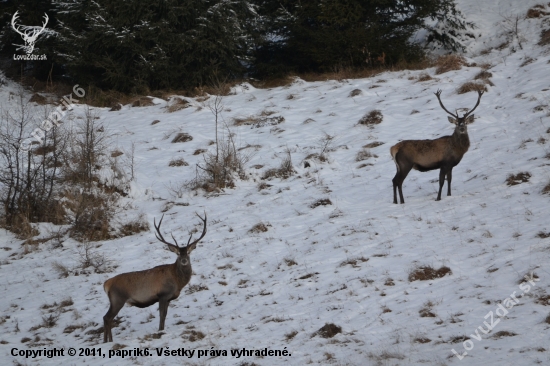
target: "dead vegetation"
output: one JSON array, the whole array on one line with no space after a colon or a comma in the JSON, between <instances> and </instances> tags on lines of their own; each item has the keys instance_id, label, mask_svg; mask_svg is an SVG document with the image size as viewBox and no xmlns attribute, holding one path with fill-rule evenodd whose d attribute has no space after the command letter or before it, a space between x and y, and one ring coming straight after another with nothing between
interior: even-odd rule
<instances>
[{"instance_id":1,"label":"dead vegetation","mask_svg":"<svg viewBox=\"0 0 550 366\"><path fill-rule=\"evenodd\" d=\"M435 62L436 69L434 74L442 74L450 71L457 70L461 70L462 66L466 64L466 61L464 57L457 55L452 54L450 55L439 56Z\"/></svg>"},{"instance_id":2,"label":"dead vegetation","mask_svg":"<svg viewBox=\"0 0 550 366\"><path fill-rule=\"evenodd\" d=\"M272 116L264 111L262 114L256 116L254 115L243 117L234 118L233 121L235 126L239 126L248 125L254 128L258 128L268 126L274 126L283 123L285 120L285 118L281 116Z\"/></svg>"},{"instance_id":3,"label":"dead vegetation","mask_svg":"<svg viewBox=\"0 0 550 366\"><path fill-rule=\"evenodd\" d=\"M526 14L526 18L530 19L535 18L539 18L544 17L550 15L550 11L547 11L545 5L541 4L537 4L528 10Z\"/></svg>"},{"instance_id":4,"label":"dead vegetation","mask_svg":"<svg viewBox=\"0 0 550 366\"><path fill-rule=\"evenodd\" d=\"M364 125L371 126L378 124L380 124L383 120L383 116L380 110L372 110L368 112L358 121L358 124Z\"/></svg>"},{"instance_id":5,"label":"dead vegetation","mask_svg":"<svg viewBox=\"0 0 550 366\"><path fill-rule=\"evenodd\" d=\"M354 97L362 94L362 90L360 89L355 89L350 92L349 97Z\"/></svg>"},{"instance_id":6,"label":"dead vegetation","mask_svg":"<svg viewBox=\"0 0 550 366\"><path fill-rule=\"evenodd\" d=\"M332 323L325 323L325 325L315 332L313 333L311 337L319 336L323 338L332 338L336 335L340 333L342 333L342 328Z\"/></svg>"},{"instance_id":7,"label":"dead vegetation","mask_svg":"<svg viewBox=\"0 0 550 366\"><path fill-rule=\"evenodd\" d=\"M286 150L286 156L282 160L280 166L277 168L268 169L268 170L264 172L261 179L265 180L269 180L273 178L277 178L286 179L292 176L295 172L292 162L290 150Z\"/></svg>"},{"instance_id":8,"label":"dead vegetation","mask_svg":"<svg viewBox=\"0 0 550 366\"><path fill-rule=\"evenodd\" d=\"M423 72L418 76L417 81L418 82L423 82L431 80L433 80L433 79L428 73L424 72Z\"/></svg>"},{"instance_id":9,"label":"dead vegetation","mask_svg":"<svg viewBox=\"0 0 550 366\"><path fill-rule=\"evenodd\" d=\"M180 158L176 159L172 159L169 163L168 165L171 167L178 167L185 166L189 166L189 165L183 158Z\"/></svg>"},{"instance_id":10,"label":"dead vegetation","mask_svg":"<svg viewBox=\"0 0 550 366\"><path fill-rule=\"evenodd\" d=\"M506 179L506 184L509 186L520 185L518 184L529 182L531 175L529 172L519 172L521 173L513 174L509 174L507 178Z\"/></svg>"},{"instance_id":11,"label":"dead vegetation","mask_svg":"<svg viewBox=\"0 0 550 366\"><path fill-rule=\"evenodd\" d=\"M485 92L488 90L485 84L483 83L470 81L461 85L457 90L457 94L462 94L474 91L476 92L481 91Z\"/></svg>"},{"instance_id":12,"label":"dead vegetation","mask_svg":"<svg viewBox=\"0 0 550 366\"><path fill-rule=\"evenodd\" d=\"M326 198L325 199L321 199L317 200L310 205L309 207L313 209L314 208L321 206L333 205L330 199Z\"/></svg>"},{"instance_id":13,"label":"dead vegetation","mask_svg":"<svg viewBox=\"0 0 550 366\"><path fill-rule=\"evenodd\" d=\"M363 149L359 151L356 156L356 162L366 160L372 157L376 158L379 157L375 154L372 154L369 149Z\"/></svg>"},{"instance_id":14,"label":"dead vegetation","mask_svg":"<svg viewBox=\"0 0 550 366\"><path fill-rule=\"evenodd\" d=\"M171 100L169 104L166 108L168 113L173 113L191 106L189 102L187 100L177 97Z\"/></svg>"},{"instance_id":15,"label":"dead vegetation","mask_svg":"<svg viewBox=\"0 0 550 366\"><path fill-rule=\"evenodd\" d=\"M433 302L432 301L428 301L424 303L422 308L419 311L420 317L437 317L437 315L432 311L434 306L435 306Z\"/></svg>"},{"instance_id":16,"label":"dead vegetation","mask_svg":"<svg viewBox=\"0 0 550 366\"><path fill-rule=\"evenodd\" d=\"M268 223L267 225L262 222L255 224L251 229L248 230L249 233L258 233L267 232L268 230L268 226L270 226Z\"/></svg>"},{"instance_id":17,"label":"dead vegetation","mask_svg":"<svg viewBox=\"0 0 550 366\"><path fill-rule=\"evenodd\" d=\"M409 282L417 281L424 281L437 279L446 276L447 274L451 275L453 273L449 267L443 266L436 270L432 267L427 265L417 267L409 272L408 278Z\"/></svg>"},{"instance_id":18,"label":"dead vegetation","mask_svg":"<svg viewBox=\"0 0 550 366\"><path fill-rule=\"evenodd\" d=\"M171 142L172 143L180 143L187 142L193 140L193 138L191 135L181 132L183 133L178 133L173 139Z\"/></svg>"},{"instance_id":19,"label":"dead vegetation","mask_svg":"<svg viewBox=\"0 0 550 366\"><path fill-rule=\"evenodd\" d=\"M543 46L550 44L550 29L544 29L546 30L542 30L540 35L540 39L538 43L538 45Z\"/></svg>"}]
</instances>

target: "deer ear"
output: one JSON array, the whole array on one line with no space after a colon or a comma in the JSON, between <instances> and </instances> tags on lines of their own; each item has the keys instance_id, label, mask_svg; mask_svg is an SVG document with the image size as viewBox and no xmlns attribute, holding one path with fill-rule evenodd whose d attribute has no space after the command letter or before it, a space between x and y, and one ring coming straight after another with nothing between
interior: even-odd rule
<instances>
[{"instance_id":1,"label":"deer ear","mask_svg":"<svg viewBox=\"0 0 550 366\"><path fill-rule=\"evenodd\" d=\"M469 124L474 122L474 116L473 114L469 116L468 116L465 121L466 124Z\"/></svg>"},{"instance_id":2,"label":"deer ear","mask_svg":"<svg viewBox=\"0 0 550 366\"><path fill-rule=\"evenodd\" d=\"M457 120L455 118L448 116L448 120L450 123L457 124Z\"/></svg>"},{"instance_id":3,"label":"deer ear","mask_svg":"<svg viewBox=\"0 0 550 366\"><path fill-rule=\"evenodd\" d=\"M178 256L180 253L179 248L176 246L171 244L167 244L168 248L168 250L170 250L172 252L176 253Z\"/></svg>"},{"instance_id":4,"label":"deer ear","mask_svg":"<svg viewBox=\"0 0 550 366\"><path fill-rule=\"evenodd\" d=\"M188 246L187 247L187 254L190 254L196 247L197 243L193 243L195 244L192 244Z\"/></svg>"}]
</instances>

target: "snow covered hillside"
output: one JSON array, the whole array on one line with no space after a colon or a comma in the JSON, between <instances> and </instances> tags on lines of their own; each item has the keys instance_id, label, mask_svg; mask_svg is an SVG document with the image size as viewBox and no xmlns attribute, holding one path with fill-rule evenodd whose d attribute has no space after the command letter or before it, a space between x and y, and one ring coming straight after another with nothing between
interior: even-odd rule
<instances>
[{"instance_id":1,"label":"snow covered hillside","mask_svg":"<svg viewBox=\"0 0 550 366\"><path fill-rule=\"evenodd\" d=\"M234 188L206 193L183 189L183 184L195 176L196 164L204 163L204 151L214 151L215 125L209 106L214 97L204 100L186 98L188 106L171 113L167 109L175 100L154 99L155 106L139 107L123 106L120 111L94 108L112 138L111 150L127 152L135 145L135 177L128 196L123 199L118 220L144 215L153 229L152 220L165 214L162 231L181 242L187 239L191 230L202 227L195 213L208 213L208 232L192 254L193 277L178 299L170 302L165 331L158 334L158 305L143 309L125 306L119 314L120 324L113 329L114 343L103 344L102 319L109 305L102 283L114 275L174 262L175 256L156 240L152 230L132 236L94 243L93 252L112 261L112 273L87 273L61 278L54 268L55 261L71 268L79 262L81 243L62 237L62 247L53 239L28 252L12 234L0 229L0 358L3 364L39 365L72 364L141 365L164 364L240 365L307 364L362 365L525 365L550 363L550 246L549 195L542 192L550 182L550 45L539 45L541 30L550 28L550 5L543 6L541 18L525 18L526 12L539 1L490 1L459 0L459 8L478 26L467 48L466 66L437 75L435 69L387 72L368 79L310 82L297 79L289 86L259 90L246 83L235 87L233 94L223 98L222 122L227 124L243 154L247 154L246 179L238 179ZM393 205L392 179L396 171L388 148L403 139L431 139L451 134L453 129L433 92L442 89L442 101L449 110L474 108L477 92L458 93L459 88L470 81L485 83L487 90L475 112L475 122L468 127L471 147L453 173L453 195L436 202L438 171L422 173L412 170L402 186L406 204ZM262 179L267 170L279 167L290 152L295 174L287 178ZM12 356L13 351L64 348L65 356L55 358ZM231 355L231 349L287 350L287 357ZM415 270L427 266L450 273L427 280L414 280ZM115 346L119 350L149 349L151 356L111 357L107 353ZM68 348L99 348L104 356L67 356ZM156 356L160 348L195 350L194 356ZM379 124L363 125L357 122L371 110L379 110L383 118ZM170 143L180 131L194 138L183 143ZM11 86L0 89L2 103L7 103ZM41 234L46 236L52 225L40 224ZM189 165L169 166L171 161L182 159ZM82 116L85 107L79 104L72 113ZM211 356L211 350L226 351L227 355ZM236 120L256 121L256 124L235 124ZM228 129L220 126L220 139Z\"/></svg>"}]
</instances>

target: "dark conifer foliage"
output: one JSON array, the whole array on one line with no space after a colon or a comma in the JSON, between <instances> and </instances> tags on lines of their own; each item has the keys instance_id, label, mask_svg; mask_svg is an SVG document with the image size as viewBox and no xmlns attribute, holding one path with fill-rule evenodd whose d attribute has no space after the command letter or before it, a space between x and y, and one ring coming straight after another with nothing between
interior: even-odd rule
<instances>
[{"instance_id":1,"label":"dark conifer foliage","mask_svg":"<svg viewBox=\"0 0 550 366\"><path fill-rule=\"evenodd\" d=\"M424 55L426 45L454 50L462 50L460 37L471 24L466 22L452 0L143 0L0 0L0 55L8 60L3 67L24 72L45 80L53 70L54 79L84 85L135 93L161 89L187 89L210 83L214 79L235 79L253 75L261 77L279 76L291 72L325 72L344 67L365 68L393 65L401 61L415 61ZM10 22L15 11L19 11L21 21L28 25L40 25L46 12L49 17L48 30L37 43L37 52L47 55L48 61L10 61L21 38L12 28ZM413 41L414 34L420 34L421 44Z\"/></svg>"}]
</instances>

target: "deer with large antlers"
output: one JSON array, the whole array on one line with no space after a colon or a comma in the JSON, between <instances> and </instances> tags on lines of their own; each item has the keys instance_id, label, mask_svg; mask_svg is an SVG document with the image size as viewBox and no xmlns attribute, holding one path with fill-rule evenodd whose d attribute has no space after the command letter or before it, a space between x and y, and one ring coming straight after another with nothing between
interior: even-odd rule
<instances>
[{"instance_id":1,"label":"deer with large antlers","mask_svg":"<svg viewBox=\"0 0 550 366\"><path fill-rule=\"evenodd\" d=\"M49 19L47 14L44 15L45 20L42 25L42 29L37 29L37 27L21 26L17 25L16 22L18 19L18 11L16 11L12 18L11 24L13 29L19 34L21 35L26 45L15 45L20 47L16 50L23 49L28 54L32 53L34 49L34 45L39 35L44 31ZM23 28L26 28L26 30L22 31Z\"/></svg>"},{"instance_id":2,"label":"deer with large antlers","mask_svg":"<svg viewBox=\"0 0 550 366\"><path fill-rule=\"evenodd\" d=\"M475 106L461 117L456 113L452 113L447 110L440 99L441 90L438 90L435 94L442 109L453 117L448 117L449 122L456 125L454 132L451 136L445 136L432 140L405 140L398 143L390 148L391 155L396 165L397 171L393 181L394 204L397 204L397 189L399 190L400 202L402 205L404 201L402 190L402 185L410 170L413 169L423 172L436 169L440 169L439 180L439 190L436 201L440 200L445 178L446 176L448 189L447 195L451 197L451 190L452 170L460 161L469 148L470 143L466 126L474 121L473 111L478 107L483 91L478 91L478 99Z\"/></svg>"},{"instance_id":3,"label":"deer with large antlers","mask_svg":"<svg viewBox=\"0 0 550 366\"><path fill-rule=\"evenodd\" d=\"M112 342L112 327L114 318L125 304L142 308L148 307L158 302L160 319L159 331L164 330L165 320L167 313L169 302L179 297L182 288L188 284L192 275L192 269L189 255L195 248L198 242L205 236L207 228L207 218L205 213L203 218L196 214L203 222L203 230L201 236L191 243L192 235L190 235L187 245L180 247L173 236L174 244L166 241L160 231L163 216L157 226L154 220L156 238L161 242L167 245L169 250L177 254L178 258L175 263L162 265L146 270L120 274L107 280L104 284L104 289L110 301L110 307L104 318L104 342Z\"/></svg>"}]
</instances>

